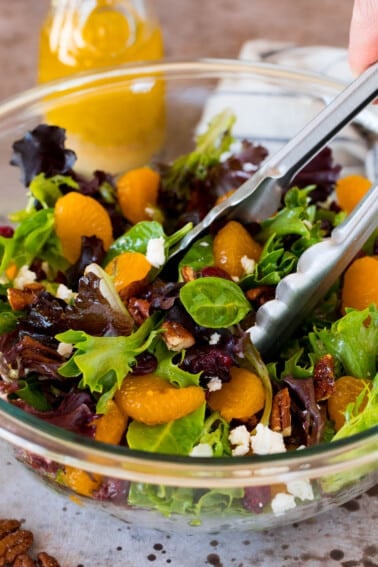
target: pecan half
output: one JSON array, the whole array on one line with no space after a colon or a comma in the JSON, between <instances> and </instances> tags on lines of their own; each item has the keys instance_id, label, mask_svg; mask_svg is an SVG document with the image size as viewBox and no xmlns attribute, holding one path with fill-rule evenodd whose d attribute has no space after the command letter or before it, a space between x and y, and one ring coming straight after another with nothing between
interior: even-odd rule
<instances>
[{"instance_id":1,"label":"pecan half","mask_svg":"<svg viewBox=\"0 0 378 567\"><path fill-rule=\"evenodd\" d=\"M128 310L130 314L136 323L140 325L149 317L150 303L148 300L135 297L131 297L126 304Z\"/></svg>"},{"instance_id":2,"label":"pecan half","mask_svg":"<svg viewBox=\"0 0 378 567\"><path fill-rule=\"evenodd\" d=\"M195 344L195 338L184 326L177 322L173 321L165 321L162 325L163 332L162 337L166 344L169 350L176 351L180 351L183 349L189 348Z\"/></svg>"},{"instance_id":3,"label":"pecan half","mask_svg":"<svg viewBox=\"0 0 378 567\"><path fill-rule=\"evenodd\" d=\"M40 293L44 288L43 284L36 283L31 283L26 285L25 285L23 289L9 288L7 291L8 300L10 305L13 310L17 311L21 311L28 305L32 304L37 300Z\"/></svg>"},{"instance_id":4,"label":"pecan half","mask_svg":"<svg viewBox=\"0 0 378 567\"><path fill-rule=\"evenodd\" d=\"M287 386L277 392L273 397L270 424L272 430L277 432L281 432L284 437L290 436L292 431L291 422L290 403L291 405L290 395Z\"/></svg>"},{"instance_id":5,"label":"pecan half","mask_svg":"<svg viewBox=\"0 0 378 567\"><path fill-rule=\"evenodd\" d=\"M190 266L183 266L181 270L181 272L184 282L186 282L193 281L195 278L196 280L196 273L192 267Z\"/></svg>"},{"instance_id":6,"label":"pecan half","mask_svg":"<svg viewBox=\"0 0 378 567\"><path fill-rule=\"evenodd\" d=\"M31 557L27 554L21 554L20 556L19 554L13 564L13 567L35 567L35 563Z\"/></svg>"},{"instance_id":7,"label":"pecan half","mask_svg":"<svg viewBox=\"0 0 378 567\"><path fill-rule=\"evenodd\" d=\"M321 357L315 366L313 379L314 383L315 398L316 402L328 399L335 391L334 363L334 359L329 353Z\"/></svg>"},{"instance_id":8,"label":"pecan half","mask_svg":"<svg viewBox=\"0 0 378 567\"><path fill-rule=\"evenodd\" d=\"M18 555L23 554L33 545L33 535L30 531L18 529L2 538L0 541L0 567L3 567L9 563L12 564Z\"/></svg>"}]
</instances>

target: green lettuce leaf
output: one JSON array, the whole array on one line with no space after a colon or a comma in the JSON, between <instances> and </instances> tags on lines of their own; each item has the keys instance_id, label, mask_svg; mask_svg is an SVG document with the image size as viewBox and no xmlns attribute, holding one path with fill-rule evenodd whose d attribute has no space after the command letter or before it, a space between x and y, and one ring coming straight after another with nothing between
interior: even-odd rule
<instances>
[{"instance_id":1,"label":"green lettuce leaf","mask_svg":"<svg viewBox=\"0 0 378 567\"><path fill-rule=\"evenodd\" d=\"M228 439L230 427L229 423L224 420L217 412L213 412L205 421L203 428L198 440L198 444L202 443L210 445L212 449L214 457L229 456L231 455L231 447Z\"/></svg>"},{"instance_id":2,"label":"green lettuce leaf","mask_svg":"<svg viewBox=\"0 0 378 567\"><path fill-rule=\"evenodd\" d=\"M118 255L125 252L130 251L146 254L148 243L151 239L163 238L165 251L167 258L171 248L184 237L187 232L192 228L192 223L188 223L174 233L168 236L159 222L155 221L141 221L133 226L124 234L115 240L109 249L104 260L104 266Z\"/></svg>"},{"instance_id":3,"label":"green lettuce leaf","mask_svg":"<svg viewBox=\"0 0 378 567\"><path fill-rule=\"evenodd\" d=\"M69 330L56 336L57 340L74 346L75 350L70 359L59 368L59 374L64 377L81 377L79 388L88 388L91 393L106 394L110 390L112 394L120 387L126 375L130 373L138 355L149 348L159 331L154 329L156 322L156 317L150 317L134 333L128 336L110 337L98 337L89 335L83 331Z\"/></svg>"},{"instance_id":4,"label":"green lettuce leaf","mask_svg":"<svg viewBox=\"0 0 378 567\"><path fill-rule=\"evenodd\" d=\"M373 380L371 390L367 387L363 390L354 403L348 405L345 417L345 422L331 440L334 441L360 433L373 427L378 425L378 373ZM366 401L366 405L361 411L361 404Z\"/></svg>"},{"instance_id":5,"label":"green lettuce leaf","mask_svg":"<svg viewBox=\"0 0 378 567\"><path fill-rule=\"evenodd\" d=\"M179 419L160 425L146 425L136 421L132 421L129 426L127 432L127 441L130 448L154 453L180 455L188 455L197 442L203 428L206 403L193 412Z\"/></svg>"},{"instance_id":6,"label":"green lettuce leaf","mask_svg":"<svg viewBox=\"0 0 378 567\"><path fill-rule=\"evenodd\" d=\"M25 265L30 266L33 260L37 258L48 263L51 269L57 271L63 271L68 267L68 263L63 256L60 242L55 233L54 226L54 210L49 208L39 210L32 215L25 218L17 227L12 238L8 238L0 237L0 252L1 258L0 271L4 271L12 261L19 267Z\"/></svg>"},{"instance_id":7,"label":"green lettuce leaf","mask_svg":"<svg viewBox=\"0 0 378 567\"><path fill-rule=\"evenodd\" d=\"M201 372L194 374L186 371L179 367L185 355L185 350L180 353L171 351L167 348L164 342L159 340L156 343L154 351L158 364L155 372L157 376L163 378L180 387L184 387L192 385L199 385ZM173 362L174 358L178 358L177 363Z\"/></svg>"},{"instance_id":8,"label":"green lettuce leaf","mask_svg":"<svg viewBox=\"0 0 378 567\"><path fill-rule=\"evenodd\" d=\"M330 353L342 366L345 374L361 378L368 378L372 379L375 375L377 370L378 346L378 309L375 305L361 311L355 310L348 310L347 314L340 319L333 323L329 329L324 328L310 333L309 338L314 352L320 356L326 352Z\"/></svg>"},{"instance_id":9,"label":"green lettuce leaf","mask_svg":"<svg viewBox=\"0 0 378 567\"><path fill-rule=\"evenodd\" d=\"M198 271L205 267L212 266L214 265L214 258L212 242L213 240L211 235L207 235L197 241L191 246L182 259L179 264L179 273L181 278L182 268L187 266L191 267L194 271Z\"/></svg>"}]
</instances>

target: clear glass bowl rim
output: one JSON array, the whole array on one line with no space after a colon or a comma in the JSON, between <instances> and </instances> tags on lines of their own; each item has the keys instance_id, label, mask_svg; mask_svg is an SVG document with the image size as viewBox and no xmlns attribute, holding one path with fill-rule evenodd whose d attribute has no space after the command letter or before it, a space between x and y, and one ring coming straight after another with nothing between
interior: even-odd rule
<instances>
[{"instance_id":1,"label":"clear glass bowl rim","mask_svg":"<svg viewBox=\"0 0 378 567\"><path fill-rule=\"evenodd\" d=\"M100 443L47 423L0 399L0 437L21 448L43 457L91 471L122 479L159 483L177 486L190 486L205 487L218 485L223 486L260 485L296 478L314 478L348 469L352 465L376 465L378 461L378 425L362 433L328 444L318 445L298 451L270 455L224 458L183 457L151 453ZM45 97L86 88L95 88L96 82L128 80L135 80L137 76L164 74L164 78L217 77L238 73L264 77L269 80L291 86L293 90L301 90L330 97L335 96L345 85L342 81L317 73L302 71L280 65L232 59L207 59L189 60L165 59L158 62L145 62L138 64L129 64L97 71L81 73L31 88L0 103L0 123L21 110L31 108ZM356 460L356 450L361 456Z\"/></svg>"}]
</instances>

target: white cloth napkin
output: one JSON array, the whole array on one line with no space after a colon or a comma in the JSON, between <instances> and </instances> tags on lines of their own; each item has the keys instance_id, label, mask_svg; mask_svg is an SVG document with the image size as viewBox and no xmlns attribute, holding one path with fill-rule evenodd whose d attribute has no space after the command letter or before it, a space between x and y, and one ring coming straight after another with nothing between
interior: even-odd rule
<instances>
[{"instance_id":1,"label":"white cloth napkin","mask_svg":"<svg viewBox=\"0 0 378 567\"><path fill-rule=\"evenodd\" d=\"M199 127L199 132L205 128L212 116L227 107L232 109L237 118L233 133L239 138L250 137L252 131L254 139L267 146L272 153L292 136L324 106L324 98L316 97L312 99L306 97L304 104L300 104L300 97L289 96L276 86L243 78L237 81L233 79L225 79L221 81L207 105ZM265 62L279 65L299 71L303 70L322 74L346 83L353 80L345 49L325 46L301 47L285 42L258 39L249 41L242 46L239 57L244 60ZM332 144L335 160L343 165L343 174L354 173L366 174L374 183L378 181L378 151L377 144L367 144L353 125L343 129L342 133L333 140ZM359 119L369 130L378 134L378 106L360 114ZM271 96L280 97L279 104L272 105ZM253 100L253 114L248 111Z\"/></svg>"}]
</instances>

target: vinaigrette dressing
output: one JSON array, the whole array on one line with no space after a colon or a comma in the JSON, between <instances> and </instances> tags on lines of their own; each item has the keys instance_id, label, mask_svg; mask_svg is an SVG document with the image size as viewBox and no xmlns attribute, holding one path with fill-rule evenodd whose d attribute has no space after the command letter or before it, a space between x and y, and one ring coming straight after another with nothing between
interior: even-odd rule
<instances>
[{"instance_id":1,"label":"vinaigrette dressing","mask_svg":"<svg viewBox=\"0 0 378 567\"><path fill-rule=\"evenodd\" d=\"M148 4L142 0L54 0L41 29L38 74L38 82L42 83L78 73L136 62L157 60L163 57L163 43L161 30ZM165 123L163 82L155 77L146 81L144 88L136 93L131 85L110 88L103 82L79 97L72 94L68 100L53 111L46 109L47 122L66 128L70 146L81 156L78 166L84 171L90 171L94 166L116 172L146 163L162 144L164 137Z\"/></svg>"}]
</instances>

